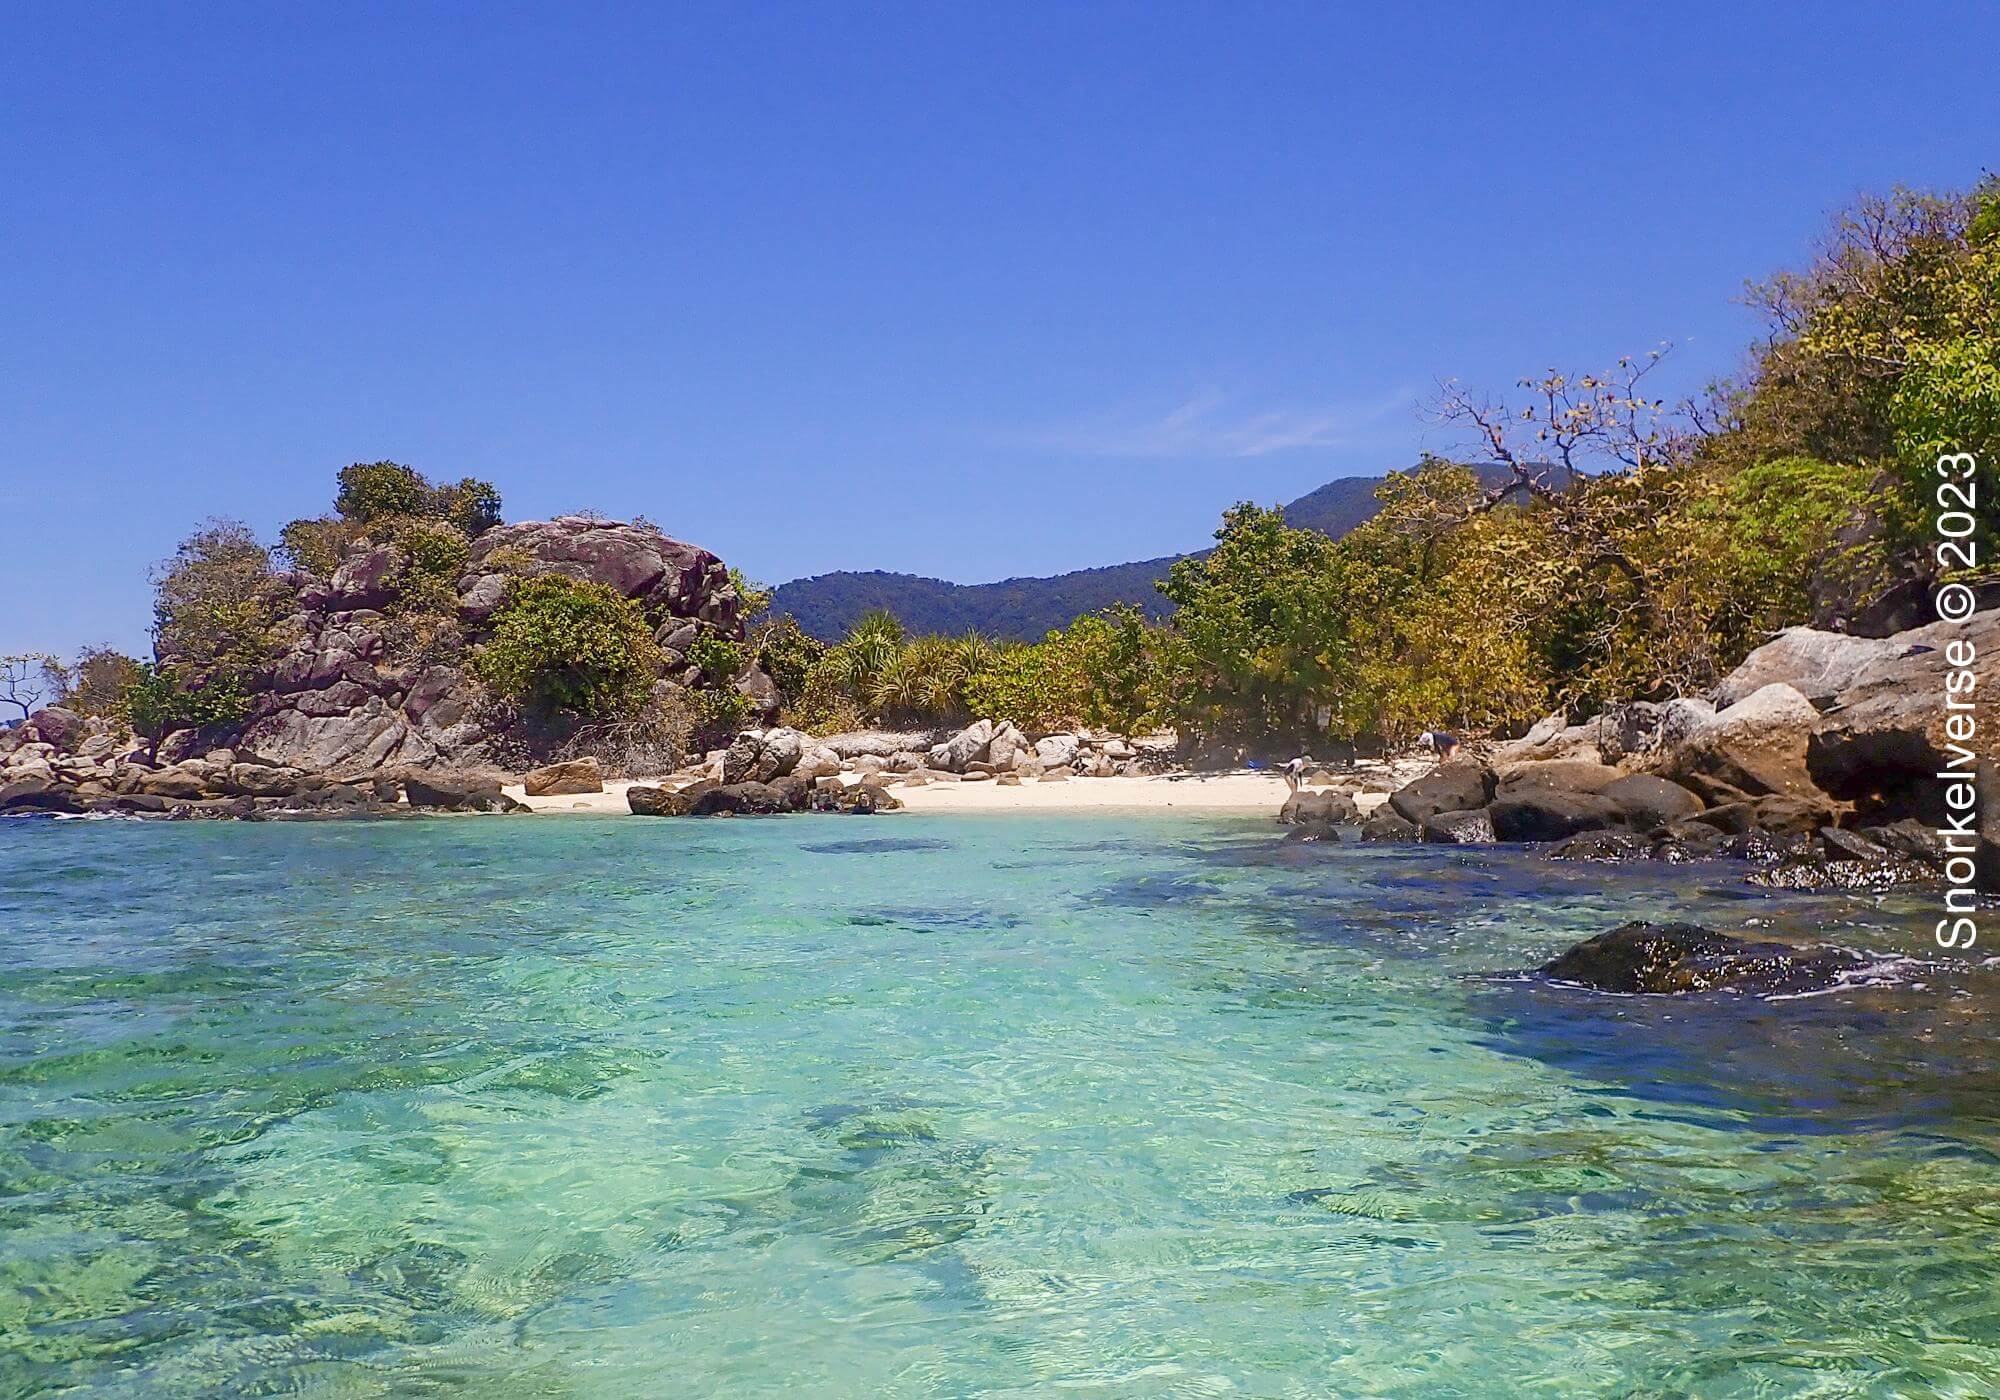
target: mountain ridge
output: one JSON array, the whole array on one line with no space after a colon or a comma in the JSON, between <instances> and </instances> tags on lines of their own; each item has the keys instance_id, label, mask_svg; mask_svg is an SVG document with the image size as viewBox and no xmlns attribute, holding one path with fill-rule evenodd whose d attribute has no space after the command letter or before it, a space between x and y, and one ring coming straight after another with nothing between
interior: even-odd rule
<instances>
[{"instance_id":1,"label":"mountain ridge","mask_svg":"<svg viewBox=\"0 0 2000 1400\"><path fill-rule=\"evenodd\" d=\"M773 590L770 614L791 616L806 633L835 642L865 613L879 608L891 612L912 632L957 634L973 630L1002 639L1032 641L1084 614L1119 603L1135 604L1154 620L1167 616L1173 608L1156 587L1176 561L1208 552L1201 550L1044 576L1020 576L977 585L880 570L843 570L792 580ZM1283 506L1287 522L1337 539L1373 516L1381 506L1373 493L1388 477L1384 475L1336 478ZM1483 463L1472 468L1488 486L1497 485L1509 475L1505 466Z\"/></svg>"}]
</instances>

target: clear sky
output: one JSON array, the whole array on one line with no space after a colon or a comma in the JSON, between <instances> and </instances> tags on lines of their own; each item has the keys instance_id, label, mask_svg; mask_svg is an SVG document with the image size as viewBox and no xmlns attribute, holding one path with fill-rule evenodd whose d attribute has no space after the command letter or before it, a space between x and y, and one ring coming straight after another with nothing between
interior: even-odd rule
<instances>
[{"instance_id":1,"label":"clear sky","mask_svg":"<svg viewBox=\"0 0 2000 1400\"><path fill-rule=\"evenodd\" d=\"M1682 386L1733 368L1756 325L1735 299L1744 280L1801 260L1828 211L1865 188L1966 184L2000 161L2000 7L1930 5L1389 6L1275 5L26 5L0 10L0 649L146 644L147 569L204 515L235 514L264 532L327 507L338 466L385 457L497 483L513 519L583 508L644 514L769 582L839 568L887 568L979 582L1198 548L1232 499L1286 500L1336 476L1379 471L1446 444L1416 409L1444 375L1495 387L1550 364L1581 368L1673 339Z\"/></svg>"}]
</instances>

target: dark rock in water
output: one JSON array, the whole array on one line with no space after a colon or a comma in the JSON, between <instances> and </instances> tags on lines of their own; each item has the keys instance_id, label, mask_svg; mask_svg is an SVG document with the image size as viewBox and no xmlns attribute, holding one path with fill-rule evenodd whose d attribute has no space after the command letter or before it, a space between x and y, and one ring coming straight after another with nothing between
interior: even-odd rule
<instances>
[{"instance_id":1,"label":"dark rock in water","mask_svg":"<svg viewBox=\"0 0 2000 1400\"><path fill-rule=\"evenodd\" d=\"M1944 845L1935 828L1915 819L1906 818L1887 825L1866 828L1859 834L1898 857L1919 862L1942 869L1947 855Z\"/></svg>"},{"instance_id":2,"label":"dark rock in water","mask_svg":"<svg viewBox=\"0 0 2000 1400\"><path fill-rule=\"evenodd\" d=\"M1599 790L1599 795L1615 804L1626 822L1639 831L1653 831L1690 818L1702 810L1703 801L1686 788L1669 780L1649 774L1633 774L1617 778Z\"/></svg>"},{"instance_id":3,"label":"dark rock in water","mask_svg":"<svg viewBox=\"0 0 2000 1400\"><path fill-rule=\"evenodd\" d=\"M780 794L790 811L803 811L808 807L813 788L812 781L793 774L772 779L768 785Z\"/></svg>"},{"instance_id":4,"label":"dark rock in water","mask_svg":"<svg viewBox=\"0 0 2000 1400\"><path fill-rule=\"evenodd\" d=\"M1495 839L1495 828L1486 809L1440 813L1424 819L1419 825L1420 838L1423 842L1439 844L1492 844Z\"/></svg>"},{"instance_id":5,"label":"dark rock in water","mask_svg":"<svg viewBox=\"0 0 2000 1400\"><path fill-rule=\"evenodd\" d=\"M51 779L37 773L0 783L0 812L17 811L45 810L50 807L53 795L62 792Z\"/></svg>"},{"instance_id":6,"label":"dark rock in water","mask_svg":"<svg viewBox=\"0 0 2000 1400\"><path fill-rule=\"evenodd\" d=\"M695 803L703 794L719 786L711 780L701 780L677 791L651 785L634 785L628 788L626 794L629 808L633 814L651 816L689 816Z\"/></svg>"},{"instance_id":7,"label":"dark rock in water","mask_svg":"<svg viewBox=\"0 0 2000 1400\"><path fill-rule=\"evenodd\" d=\"M1799 842L1761 832L1748 832L1724 837L1716 847L1715 852L1718 856L1761 864L1774 864L1799 853Z\"/></svg>"},{"instance_id":8,"label":"dark rock in water","mask_svg":"<svg viewBox=\"0 0 2000 1400\"><path fill-rule=\"evenodd\" d=\"M725 814L774 814L791 811L787 795L764 783L744 782L711 787L695 798L689 810L691 815L699 816Z\"/></svg>"},{"instance_id":9,"label":"dark rock in water","mask_svg":"<svg viewBox=\"0 0 2000 1400\"><path fill-rule=\"evenodd\" d=\"M1770 796L1755 800L1721 804L1699 814L1691 820L1703 822L1729 834L1764 832L1787 836L1805 836L1833 823L1839 814L1828 802L1787 796Z\"/></svg>"},{"instance_id":10,"label":"dark rock in water","mask_svg":"<svg viewBox=\"0 0 2000 1400\"><path fill-rule=\"evenodd\" d=\"M1847 890L1877 890L1937 882L1938 872L1928 865L1896 857L1859 859L1853 858L1826 859L1795 856L1745 877L1747 883L1766 888L1808 891Z\"/></svg>"},{"instance_id":11,"label":"dark rock in water","mask_svg":"<svg viewBox=\"0 0 2000 1400\"><path fill-rule=\"evenodd\" d=\"M444 772L421 772L412 770L403 775L403 789L411 807L456 811L509 812L527 810L523 805L504 795L498 779L484 774Z\"/></svg>"},{"instance_id":12,"label":"dark rock in water","mask_svg":"<svg viewBox=\"0 0 2000 1400\"><path fill-rule=\"evenodd\" d=\"M1341 841L1341 827L1326 823L1313 823L1294 827L1283 836L1284 843L1289 845L1318 843L1337 844Z\"/></svg>"},{"instance_id":13,"label":"dark rock in water","mask_svg":"<svg viewBox=\"0 0 2000 1400\"><path fill-rule=\"evenodd\" d=\"M1654 847L1650 841L1628 832L1606 830L1582 834L1562 841L1547 852L1549 858L1561 860L1606 862L1625 861L1648 858L1654 855Z\"/></svg>"},{"instance_id":14,"label":"dark rock in water","mask_svg":"<svg viewBox=\"0 0 2000 1400\"><path fill-rule=\"evenodd\" d=\"M1361 826L1360 835L1362 840L1374 842L1413 842L1419 838L1419 830L1416 824L1406 819L1385 804L1371 814Z\"/></svg>"},{"instance_id":15,"label":"dark rock in water","mask_svg":"<svg viewBox=\"0 0 2000 1400\"><path fill-rule=\"evenodd\" d=\"M1608 992L1670 995L1722 990L1759 994L1794 994L1827 989L1844 975L1869 964L1859 953L1827 945L1797 946L1770 940L1744 940L1693 925L1632 922L1579 944L1538 969L1543 976Z\"/></svg>"},{"instance_id":16,"label":"dark rock in water","mask_svg":"<svg viewBox=\"0 0 2000 1400\"><path fill-rule=\"evenodd\" d=\"M1472 762L1454 761L1442 765L1429 774L1406 785L1391 796L1388 805L1400 816L1413 825L1439 813L1470 810L1484 807L1492 799L1497 780L1491 769Z\"/></svg>"},{"instance_id":17,"label":"dark rock in water","mask_svg":"<svg viewBox=\"0 0 2000 1400\"><path fill-rule=\"evenodd\" d=\"M1559 840L1577 834L1621 825L1624 817L1618 805L1600 794L1543 790L1524 790L1497 798L1489 809L1493 829L1501 841L1528 842Z\"/></svg>"},{"instance_id":18,"label":"dark rock in water","mask_svg":"<svg viewBox=\"0 0 2000 1400\"><path fill-rule=\"evenodd\" d=\"M1891 853L1886 847L1856 832L1833 827L1823 827L1816 835L1826 859L1881 862L1891 858Z\"/></svg>"}]
</instances>

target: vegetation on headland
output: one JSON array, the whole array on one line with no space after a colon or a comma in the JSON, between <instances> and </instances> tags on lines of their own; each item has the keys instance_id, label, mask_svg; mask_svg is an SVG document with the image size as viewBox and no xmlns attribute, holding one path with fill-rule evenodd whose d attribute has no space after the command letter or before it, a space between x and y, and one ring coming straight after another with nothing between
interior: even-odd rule
<instances>
[{"instance_id":1,"label":"vegetation on headland","mask_svg":"<svg viewBox=\"0 0 2000 1400\"><path fill-rule=\"evenodd\" d=\"M1435 409L1463 437L1459 461L1431 457L1374 488L1378 510L1337 539L1247 502L1226 513L1211 551L1175 561L1158 587L1174 612L1163 621L1125 604L1089 611L1031 643L911 632L886 612L867 613L837 643L818 640L791 617L765 617L747 634L704 629L670 647L661 621L615 590L519 565L486 633L469 635L457 591L475 540L501 520L499 492L474 478L439 484L396 462L358 463L341 471L332 511L285 526L273 551L236 521L208 521L157 571L152 664L98 650L75 661L7 657L9 690L128 717L143 735L240 720L258 683L286 648L301 580L327 582L365 546L381 551L385 656L399 667L458 666L504 703L574 735L675 751L728 731L757 712L744 676L766 677L787 720L819 733L877 723L945 725L981 714L1028 729L1175 727L1190 750L1219 756L1343 740L1404 740L1423 727L1506 728L1551 711L1704 690L1780 626L1866 627L1908 618L1940 564L1924 544L1932 460L1945 449L1980 453L1989 501L2000 465L2000 189L1990 182L1964 195L1897 194L1864 200L1836 220L1810 265L1750 289L1767 327L1738 378L1675 405L1651 392L1661 350L1597 373L1537 375L1490 399L1448 384ZM732 574L749 616L770 597Z\"/></svg>"}]
</instances>

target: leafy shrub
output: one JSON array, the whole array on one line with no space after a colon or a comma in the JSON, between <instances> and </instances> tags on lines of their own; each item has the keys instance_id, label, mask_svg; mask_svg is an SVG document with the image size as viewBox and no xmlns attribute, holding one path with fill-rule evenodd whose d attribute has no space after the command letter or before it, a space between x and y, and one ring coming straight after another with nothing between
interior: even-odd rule
<instances>
[{"instance_id":1,"label":"leafy shrub","mask_svg":"<svg viewBox=\"0 0 2000 1400\"><path fill-rule=\"evenodd\" d=\"M178 730L220 728L236 725L248 715L249 703L246 694L232 679L214 679L201 686L189 686L170 670L141 662L121 697L119 709L135 734L149 741L156 756L161 739Z\"/></svg>"},{"instance_id":2,"label":"leafy shrub","mask_svg":"<svg viewBox=\"0 0 2000 1400\"><path fill-rule=\"evenodd\" d=\"M750 644L763 670L769 675L787 704L795 702L804 692L809 675L828 650L826 644L806 633L792 617L782 616L762 621L753 631Z\"/></svg>"},{"instance_id":3,"label":"leafy shrub","mask_svg":"<svg viewBox=\"0 0 2000 1400\"><path fill-rule=\"evenodd\" d=\"M712 633L704 633L696 639L687 652L687 660L699 670L703 680L712 686L727 686L734 677L743 671L746 661L745 648L740 644Z\"/></svg>"},{"instance_id":4,"label":"leafy shrub","mask_svg":"<svg viewBox=\"0 0 2000 1400\"><path fill-rule=\"evenodd\" d=\"M362 523L331 516L322 517L295 520L282 527L275 553L290 568L320 579L330 578L347 552L366 532Z\"/></svg>"},{"instance_id":5,"label":"leafy shrub","mask_svg":"<svg viewBox=\"0 0 2000 1400\"><path fill-rule=\"evenodd\" d=\"M661 664L660 654L640 606L607 586L552 574L516 581L506 604L496 613L493 634L476 658L476 671L490 687L545 718L561 711L592 720L630 714L644 707Z\"/></svg>"},{"instance_id":6,"label":"leafy shrub","mask_svg":"<svg viewBox=\"0 0 2000 1400\"><path fill-rule=\"evenodd\" d=\"M339 471L335 509L343 519L365 525L384 518L425 515L433 497L433 487L419 472L408 466L389 461L354 463Z\"/></svg>"},{"instance_id":7,"label":"leafy shrub","mask_svg":"<svg viewBox=\"0 0 2000 1400\"><path fill-rule=\"evenodd\" d=\"M450 484L435 484L408 465L387 461L351 464L339 472L335 510L344 521L365 525L397 517L426 518L444 521L471 538L500 523L501 497L490 483L467 477Z\"/></svg>"},{"instance_id":8,"label":"leafy shrub","mask_svg":"<svg viewBox=\"0 0 2000 1400\"><path fill-rule=\"evenodd\" d=\"M744 620L754 619L767 610L772 599L772 590L752 582L738 569L732 566L726 570L729 583L740 599L740 615Z\"/></svg>"},{"instance_id":9,"label":"leafy shrub","mask_svg":"<svg viewBox=\"0 0 2000 1400\"><path fill-rule=\"evenodd\" d=\"M467 477L449 485L439 485L432 490L428 513L452 525L470 539L501 523L501 498L497 489L490 483Z\"/></svg>"}]
</instances>

